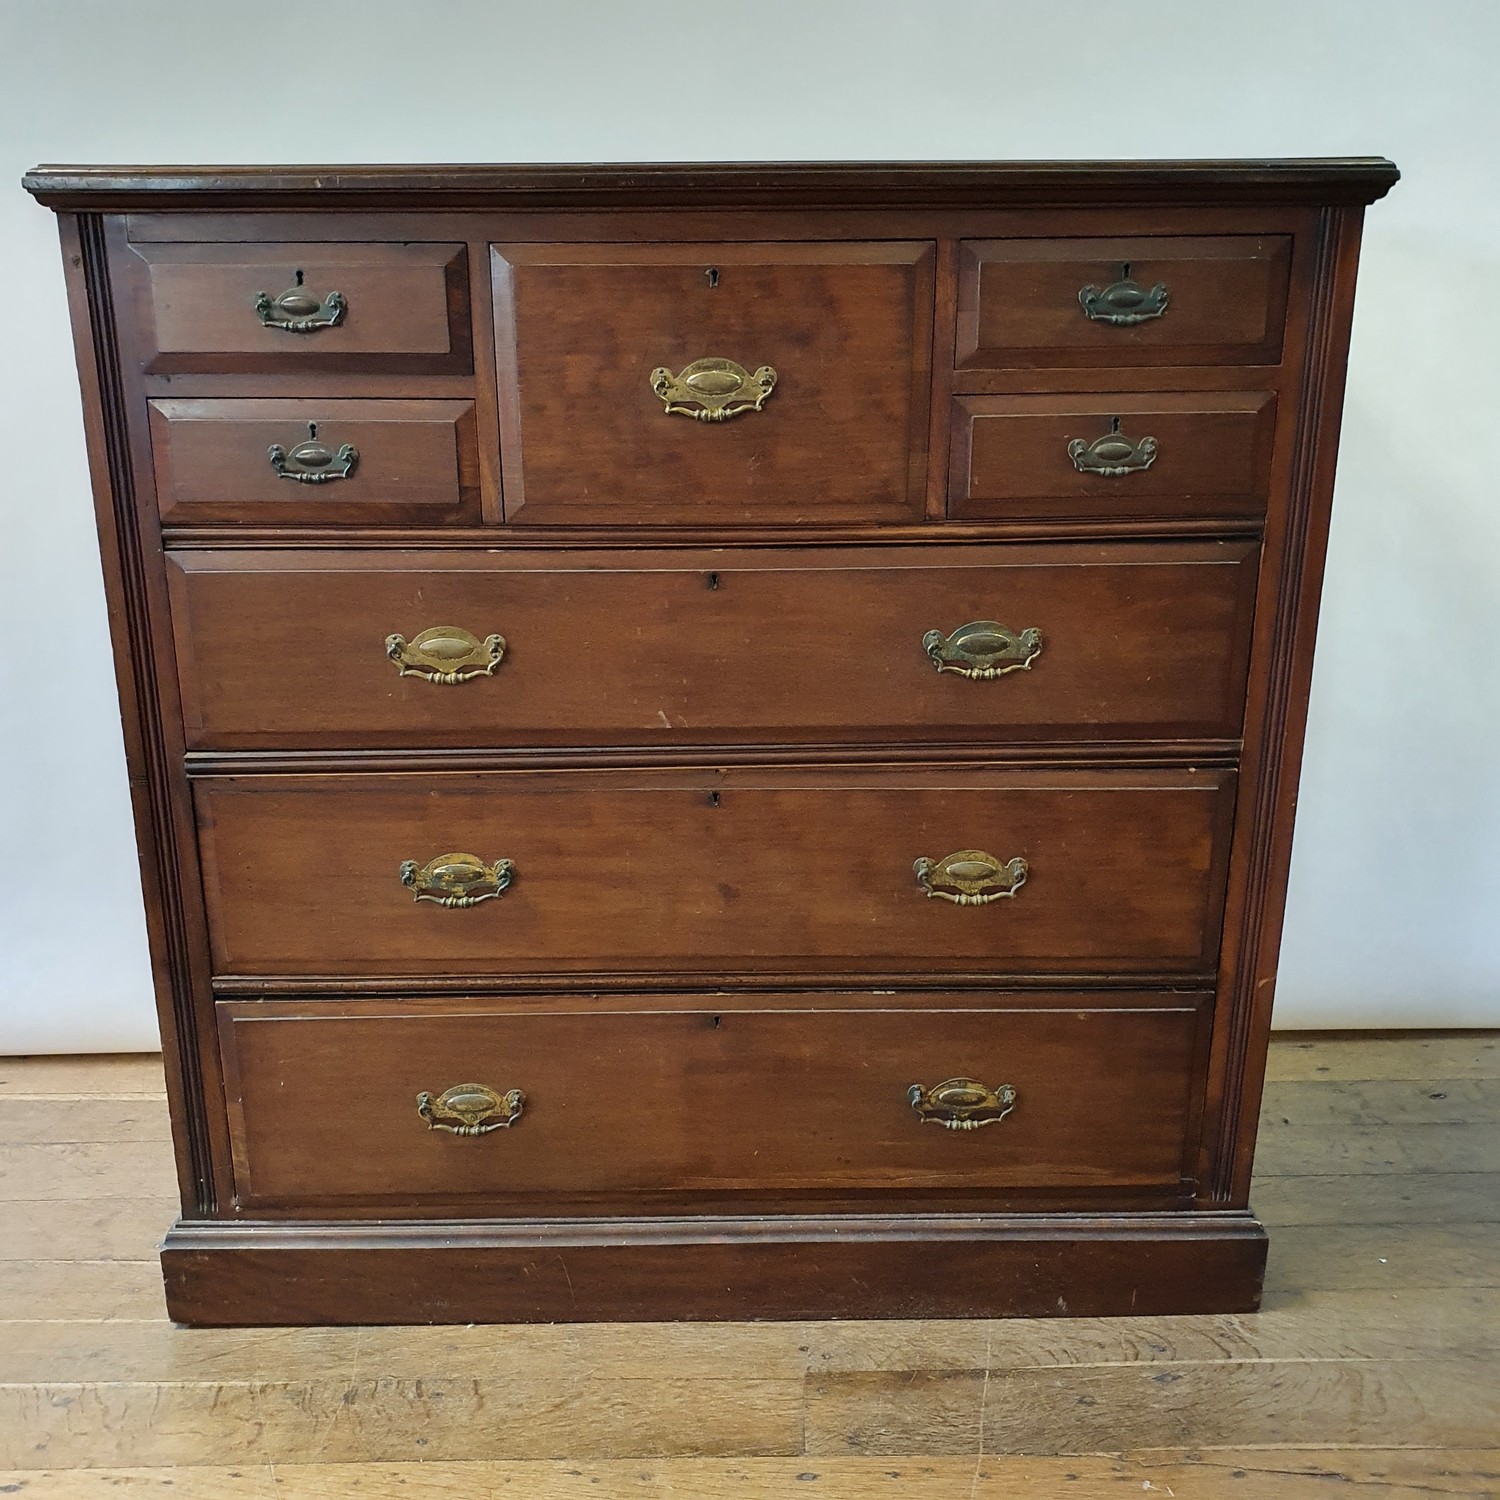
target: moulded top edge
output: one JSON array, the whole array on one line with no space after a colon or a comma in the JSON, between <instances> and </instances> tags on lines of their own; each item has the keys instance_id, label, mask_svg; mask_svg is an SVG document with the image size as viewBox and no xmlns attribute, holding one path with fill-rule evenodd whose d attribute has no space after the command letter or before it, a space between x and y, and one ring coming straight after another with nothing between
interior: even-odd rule
<instances>
[{"instance_id":1,"label":"moulded top edge","mask_svg":"<svg viewBox=\"0 0 1500 1500\"><path fill-rule=\"evenodd\" d=\"M43 165L24 175L23 187L53 209L94 212L134 209L278 208L350 210L611 207L885 207L1127 206L1170 203L1244 203L1365 204L1384 196L1400 175L1393 163L1382 157L1262 159L1258 160L762 163L261 166Z\"/></svg>"}]
</instances>

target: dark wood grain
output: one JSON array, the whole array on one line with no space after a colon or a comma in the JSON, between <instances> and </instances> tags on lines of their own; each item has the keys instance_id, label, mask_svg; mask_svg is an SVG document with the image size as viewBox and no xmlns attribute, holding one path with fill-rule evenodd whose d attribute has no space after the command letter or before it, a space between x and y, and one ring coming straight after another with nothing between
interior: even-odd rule
<instances>
[{"instance_id":1,"label":"dark wood grain","mask_svg":"<svg viewBox=\"0 0 1500 1500\"><path fill-rule=\"evenodd\" d=\"M1252 1311L1259 1305L1266 1250L1265 1231L1245 1214L1142 1215L1132 1218L968 1214L963 1216L630 1220L592 1224L539 1221L466 1225L178 1224L162 1252L169 1311L174 1320L196 1324L505 1322L639 1320L668 1305L683 1319L1095 1316Z\"/></svg>"},{"instance_id":2,"label":"dark wood grain","mask_svg":"<svg viewBox=\"0 0 1500 1500\"><path fill-rule=\"evenodd\" d=\"M926 481L929 364L933 310L932 247L926 243L843 244L497 245L494 254L506 519L541 524L902 520L921 514ZM748 371L772 367L778 382L762 409L712 424L668 412L650 382L656 367L676 373L703 357L731 358Z\"/></svg>"},{"instance_id":3,"label":"dark wood grain","mask_svg":"<svg viewBox=\"0 0 1500 1500\"><path fill-rule=\"evenodd\" d=\"M174 201L193 209L247 205L327 210L363 206L410 209L508 207L515 209L640 204L671 208L701 204L862 207L871 203L976 208L1003 202L1029 207L1073 203L1128 209L1193 201L1212 203L1369 203L1388 192L1400 175L1390 161L1380 157L1201 161L1024 161L1016 162L532 164L423 166L371 165L281 167L38 166L22 180L27 190L49 207L107 211L165 208Z\"/></svg>"},{"instance_id":4,"label":"dark wood grain","mask_svg":"<svg viewBox=\"0 0 1500 1500\"><path fill-rule=\"evenodd\" d=\"M1231 363L1274 364L1279 361L1286 302L1290 240L1284 237L1160 238L970 241L961 247L955 363L959 369ZM1123 278L1128 265L1129 279L1147 288L1165 285L1169 300L1163 314L1131 326L1091 320L1080 305L1080 291L1090 286L1102 289Z\"/></svg>"},{"instance_id":5,"label":"dark wood grain","mask_svg":"<svg viewBox=\"0 0 1500 1500\"><path fill-rule=\"evenodd\" d=\"M1068 516L1133 519L1151 515L1218 515L1260 518L1266 507L1276 422L1276 399L1266 392L1199 394L960 395L953 400L950 514L960 518ZM1117 421L1119 435L1134 443L1153 437L1158 447L1149 467L1117 476L1080 471L1068 450L1074 440L1089 444L1111 433Z\"/></svg>"},{"instance_id":6,"label":"dark wood grain","mask_svg":"<svg viewBox=\"0 0 1500 1500\"><path fill-rule=\"evenodd\" d=\"M1237 737L1241 720L1257 559L1254 545L1241 542L843 550L405 554L200 551L173 554L168 566L189 745L223 749L641 746L654 752L700 743L1014 742ZM923 648L924 633L989 618L1042 632L1042 652L1031 667L988 682L937 671ZM398 674L383 645L392 630L409 637L438 624L505 636L507 655L494 675L450 686Z\"/></svg>"},{"instance_id":7,"label":"dark wood grain","mask_svg":"<svg viewBox=\"0 0 1500 1500\"><path fill-rule=\"evenodd\" d=\"M140 311L144 369L154 374L197 372L387 371L408 374L464 373L473 370L465 247L452 244L342 244L292 243L133 245L130 259L121 265ZM338 325L298 333L263 325L254 304L262 291L273 299L298 283L318 299L338 290L348 306Z\"/></svg>"},{"instance_id":8,"label":"dark wood grain","mask_svg":"<svg viewBox=\"0 0 1500 1500\"><path fill-rule=\"evenodd\" d=\"M1255 1305L1265 1237L1244 1210L1287 864L1362 206L1396 181L1388 161L597 167L40 169L26 186L81 218L64 228L185 1216L166 1254L174 1313L196 1320L435 1318L1191 1310ZM355 1147L305 1147L345 1101L359 1119L411 1056L451 1068L484 1048L444 1027L493 1026L543 1070L547 1099L580 1057L610 1138L537 1157L526 1220L503 1219L492 1189L425 1183L402 1143L350 1168ZM900 1058L999 1024L1002 1013L1058 1118L1001 1172L929 1178L864 1110ZM710 426L665 413L648 376L712 354L779 371L764 410ZM985 618L1045 636L1033 670L982 684L934 673L919 634ZM383 642L436 624L507 636L496 675L454 687L398 678ZM360 475L302 495L261 466L278 427L359 421ZM963 908L923 897L910 863L975 846L1032 863L1015 899ZM518 862L514 888L467 912L414 904L398 867L456 850ZM225 1090L214 986L235 1023L274 1037L353 1036L357 1070L310 1104L334 1053L277 1041ZM1153 426L1158 459L1140 475L1078 476L1065 446L1114 418ZM1091 323L1077 296L1126 266L1172 290L1167 314L1126 328ZM350 301L340 325L305 336L260 327L253 296L285 290L296 275ZM881 1083L835 1128L826 1107L777 1109L776 1078L802 1097L855 1058ZM394 1184L338 1199L342 1230L295 1193L388 1167ZM1063 1044L1046 1018L1078 1011L1127 1040ZM570 1172L586 1230L546 1206ZM248 1186L267 1220L228 1227ZM803 1213L810 1194L839 1215L837 1228ZM503 1145L538 1139L542 1106ZM765 1158L743 1125L770 1115ZM295 1077L301 1116L271 1106ZM242 1100L237 1178L228 1099Z\"/></svg>"},{"instance_id":9,"label":"dark wood grain","mask_svg":"<svg viewBox=\"0 0 1500 1500\"><path fill-rule=\"evenodd\" d=\"M243 974L478 974L583 970L719 973L797 965L808 971L976 964L1025 972L1201 972L1215 956L1233 776L1222 772L1022 772L955 767L851 770L809 768L591 773L502 772L444 777L207 778L196 787L216 971ZM403 860L426 862L451 851L516 862L515 884L501 898L467 911L416 903L397 877ZM912 862L968 849L1029 860L1033 876L1015 898L970 908L923 896Z\"/></svg>"},{"instance_id":10,"label":"dark wood grain","mask_svg":"<svg viewBox=\"0 0 1500 1500\"><path fill-rule=\"evenodd\" d=\"M282 399L244 400L155 399L150 405L158 501L161 516L167 524L413 524L474 523L479 519L479 457L472 401ZM273 443L289 453L313 439L333 454L346 443L356 448L357 460L349 476L312 485L281 477L267 455Z\"/></svg>"},{"instance_id":11,"label":"dark wood grain","mask_svg":"<svg viewBox=\"0 0 1500 1500\"><path fill-rule=\"evenodd\" d=\"M531 1009L519 1014L482 1005L444 1013L368 1003L354 1011L341 1002L223 1003L218 1012L230 1083L238 1201L245 1208L363 1202L397 1207L462 1200L475 1213L567 1213L571 1201L602 1198L650 1212L650 1194L766 1194L847 1190L1175 1187L1182 1176L1197 1007L1134 1009L778 1009L774 995L755 1010L721 1010L700 995L697 1010ZM414 1101L470 1080L525 1093L524 1112L512 1127L468 1139L423 1126ZM1008 1118L978 1130L955 1131L921 1120L908 1103L908 1088L959 1076L1015 1087L1017 1103Z\"/></svg>"}]
</instances>

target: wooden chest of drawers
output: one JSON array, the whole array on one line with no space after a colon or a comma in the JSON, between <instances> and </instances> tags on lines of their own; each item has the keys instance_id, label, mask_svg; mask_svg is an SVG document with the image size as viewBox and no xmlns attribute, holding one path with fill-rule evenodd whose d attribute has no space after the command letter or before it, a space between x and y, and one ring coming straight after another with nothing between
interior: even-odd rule
<instances>
[{"instance_id":1,"label":"wooden chest of drawers","mask_svg":"<svg viewBox=\"0 0 1500 1500\"><path fill-rule=\"evenodd\" d=\"M1362 213L1397 177L1384 160L1263 163L266 169L38 168L26 186L61 215L166 1051L184 1210L162 1251L171 1313L187 1323L1192 1312L1256 1307L1266 1244L1248 1197Z\"/></svg>"}]
</instances>

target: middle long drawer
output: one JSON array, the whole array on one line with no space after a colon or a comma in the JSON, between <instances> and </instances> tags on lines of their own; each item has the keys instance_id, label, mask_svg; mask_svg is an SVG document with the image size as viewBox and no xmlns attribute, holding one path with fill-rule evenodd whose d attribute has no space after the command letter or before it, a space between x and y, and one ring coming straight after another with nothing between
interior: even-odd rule
<instances>
[{"instance_id":1,"label":"middle long drawer","mask_svg":"<svg viewBox=\"0 0 1500 1500\"><path fill-rule=\"evenodd\" d=\"M1235 778L1231 771L1041 771L928 765L884 768L815 767L201 778L195 792L215 969L221 975L799 974L1205 974L1216 962Z\"/></svg>"},{"instance_id":2,"label":"middle long drawer","mask_svg":"<svg viewBox=\"0 0 1500 1500\"><path fill-rule=\"evenodd\" d=\"M188 748L224 750L805 743L840 744L1238 737L1240 732L1258 556L1255 543L1235 540L600 552L186 551L170 555L172 603Z\"/></svg>"}]
</instances>

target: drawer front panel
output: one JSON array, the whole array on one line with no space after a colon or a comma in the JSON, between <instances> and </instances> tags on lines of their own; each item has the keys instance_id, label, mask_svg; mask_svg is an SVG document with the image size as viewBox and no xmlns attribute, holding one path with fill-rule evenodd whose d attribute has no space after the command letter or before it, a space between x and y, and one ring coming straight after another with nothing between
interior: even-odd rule
<instances>
[{"instance_id":1,"label":"drawer front panel","mask_svg":"<svg viewBox=\"0 0 1500 1500\"><path fill-rule=\"evenodd\" d=\"M1279 363L1286 310L1291 241L1288 236L1233 236L969 241L961 249L956 363L959 370L1078 366Z\"/></svg>"},{"instance_id":2,"label":"drawer front panel","mask_svg":"<svg viewBox=\"0 0 1500 1500\"><path fill-rule=\"evenodd\" d=\"M958 397L954 401L949 513L961 519L1077 517L1113 520L1163 516L1263 516L1267 506L1275 432L1275 398L1268 393L1192 393Z\"/></svg>"},{"instance_id":3,"label":"drawer front panel","mask_svg":"<svg viewBox=\"0 0 1500 1500\"><path fill-rule=\"evenodd\" d=\"M1033 772L923 767L859 771L843 768L204 778L195 792L216 973L254 975L885 972L960 971L990 974L1205 973L1215 965L1232 799L1231 772Z\"/></svg>"},{"instance_id":4,"label":"drawer front panel","mask_svg":"<svg viewBox=\"0 0 1500 1500\"><path fill-rule=\"evenodd\" d=\"M451 554L176 552L168 559L188 743L195 748L427 747L1155 738L1239 735L1258 555L1253 543L1146 544L649 553ZM923 640L984 619L1039 633L1036 649L1018 644L983 678L962 675L976 666L953 657L941 672ZM498 633L505 645L499 665L478 652L459 683L434 682L438 669L388 654L392 633L409 642L438 627L460 628L475 645Z\"/></svg>"},{"instance_id":5,"label":"drawer front panel","mask_svg":"<svg viewBox=\"0 0 1500 1500\"><path fill-rule=\"evenodd\" d=\"M441 374L469 373L473 369L466 248L460 244L162 243L132 245L140 288L147 373L327 372Z\"/></svg>"},{"instance_id":6,"label":"drawer front panel","mask_svg":"<svg viewBox=\"0 0 1500 1500\"><path fill-rule=\"evenodd\" d=\"M479 516L478 454L473 402L457 401L296 399L160 400L150 402L150 420L159 509L164 524L303 524L432 525L477 523Z\"/></svg>"},{"instance_id":7,"label":"drawer front panel","mask_svg":"<svg viewBox=\"0 0 1500 1500\"><path fill-rule=\"evenodd\" d=\"M934 259L928 243L511 245L494 247L506 519L531 524L743 524L901 520L920 514L925 479Z\"/></svg>"},{"instance_id":8,"label":"drawer front panel","mask_svg":"<svg viewBox=\"0 0 1500 1500\"><path fill-rule=\"evenodd\" d=\"M753 1010L716 1008L713 999L673 1011L499 1012L476 1002L460 1011L339 1001L219 1003L219 1022L230 1100L237 1194L243 1206L446 1203L524 1212L564 1201L671 1193L806 1194L874 1190L1179 1189L1193 1095L1192 1062L1204 995L1147 995L1111 1010L1083 996L1062 996L1044 1009L1006 1010L963 996L943 997L921 1010L797 1007L797 997L768 996ZM937 1084L960 1077L984 1085L996 1098L972 1113L975 1129L946 1128L939 1121L964 1117L931 1096ZM449 1088L479 1083L490 1094L443 1100ZM917 1087L934 1118L923 1119L909 1097ZM433 1129L417 1110L424 1093Z\"/></svg>"}]
</instances>

